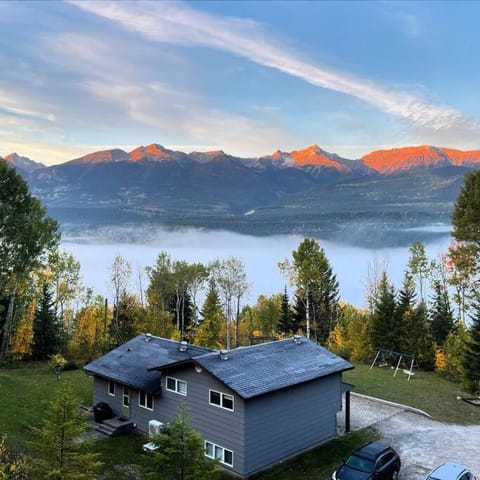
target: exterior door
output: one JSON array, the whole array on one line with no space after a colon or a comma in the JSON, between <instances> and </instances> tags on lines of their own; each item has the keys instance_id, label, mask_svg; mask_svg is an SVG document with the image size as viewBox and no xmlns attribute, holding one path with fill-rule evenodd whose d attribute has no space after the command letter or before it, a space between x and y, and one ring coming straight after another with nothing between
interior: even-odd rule
<instances>
[{"instance_id":1,"label":"exterior door","mask_svg":"<svg viewBox=\"0 0 480 480\"><path fill-rule=\"evenodd\" d=\"M126 418L130 418L130 397L131 395L130 388L126 386L123 386L122 401L122 416Z\"/></svg>"}]
</instances>

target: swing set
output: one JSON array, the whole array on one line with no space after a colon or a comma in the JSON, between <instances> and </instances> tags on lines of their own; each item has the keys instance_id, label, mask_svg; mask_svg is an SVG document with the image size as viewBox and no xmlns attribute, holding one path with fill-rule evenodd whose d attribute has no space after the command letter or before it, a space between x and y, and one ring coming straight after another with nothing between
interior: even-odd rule
<instances>
[{"instance_id":1,"label":"swing set","mask_svg":"<svg viewBox=\"0 0 480 480\"><path fill-rule=\"evenodd\" d=\"M395 368L393 376L394 378L396 376L401 365L404 373L408 375L408 380L410 380L411 376L414 376L413 368L419 368L415 355L411 355L391 350L383 349L379 349L371 365L369 370L372 370L376 363L379 362L378 366L381 367L391 366L392 369ZM408 360L409 361L409 365L405 362ZM396 366L394 367L393 364L395 362Z\"/></svg>"}]
</instances>

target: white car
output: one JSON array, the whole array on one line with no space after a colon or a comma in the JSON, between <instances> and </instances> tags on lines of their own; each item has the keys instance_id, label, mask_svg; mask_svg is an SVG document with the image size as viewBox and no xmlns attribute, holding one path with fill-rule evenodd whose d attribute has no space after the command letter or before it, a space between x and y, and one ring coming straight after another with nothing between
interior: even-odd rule
<instances>
[{"instance_id":1,"label":"white car","mask_svg":"<svg viewBox=\"0 0 480 480\"><path fill-rule=\"evenodd\" d=\"M429 475L424 480L480 480L472 472L469 468L464 465L452 462L445 462L431 471Z\"/></svg>"}]
</instances>

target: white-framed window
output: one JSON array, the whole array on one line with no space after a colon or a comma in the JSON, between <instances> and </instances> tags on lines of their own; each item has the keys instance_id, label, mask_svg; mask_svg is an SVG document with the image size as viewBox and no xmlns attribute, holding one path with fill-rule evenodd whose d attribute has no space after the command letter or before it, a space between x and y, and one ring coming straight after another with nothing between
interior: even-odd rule
<instances>
[{"instance_id":1,"label":"white-framed window","mask_svg":"<svg viewBox=\"0 0 480 480\"><path fill-rule=\"evenodd\" d=\"M209 402L210 404L230 411L234 411L234 399L233 395L228 394L213 390L209 390Z\"/></svg>"},{"instance_id":2,"label":"white-framed window","mask_svg":"<svg viewBox=\"0 0 480 480\"><path fill-rule=\"evenodd\" d=\"M114 382L111 380L109 380L108 383L108 395L113 396L115 396L115 382Z\"/></svg>"},{"instance_id":3,"label":"white-framed window","mask_svg":"<svg viewBox=\"0 0 480 480\"><path fill-rule=\"evenodd\" d=\"M129 387L125 386L123 386L123 392L122 403L123 407L129 407L130 405L130 391Z\"/></svg>"},{"instance_id":4,"label":"white-framed window","mask_svg":"<svg viewBox=\"0 0 480 480\"><path fill-rule=\"evenodd\" d=\"M153 410L154 401L153 398L153 394L147 392L139 391L139 400L138 402L139 406L149 410Z\"/></svg>"},{"instance_id":5,"label":"white-framed window","mask_svg":"<svg viewBox=\"0 0 480 480\"><path fill-rule=\"evenodd\" d=\"M187 395L187 382L182 380L171 377L166 377L166 390L185 396Z\"/></svg>"},{"instance_id":6,"label":"white-framed window","mask_svg":"<svg viewBox=\"0 0 480 480\"><path fill-rule=\"evenodd\" d=\"M233 451L229 450L225 448L208 441L204 441L204 452L206 457L213 459L217 459L221 463L233 467Z\"/></svg>"}]
</instances>

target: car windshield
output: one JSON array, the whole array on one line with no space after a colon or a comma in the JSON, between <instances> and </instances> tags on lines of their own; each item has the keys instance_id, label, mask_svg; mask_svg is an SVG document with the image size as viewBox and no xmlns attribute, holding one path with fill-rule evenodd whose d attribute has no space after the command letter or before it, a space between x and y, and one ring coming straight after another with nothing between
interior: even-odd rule
<instances>
[{"instance_id":1,"label":"car windshield","mask_svg":"<svg viewBox=\"0 0 480 480\"><path fill-rule=\"evenodd\" d=\"M371 460L359 456L353 455L348 458L346 465L357 470L364 472L372 472L375 466L375 462Z\"/></svg>"}]
</instances>

